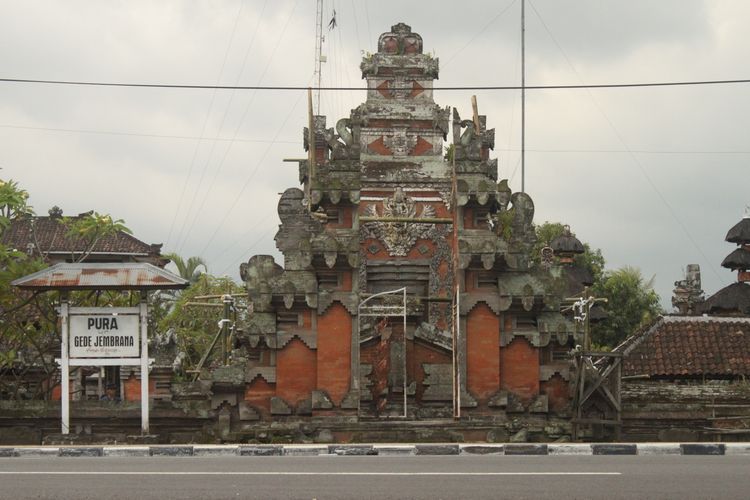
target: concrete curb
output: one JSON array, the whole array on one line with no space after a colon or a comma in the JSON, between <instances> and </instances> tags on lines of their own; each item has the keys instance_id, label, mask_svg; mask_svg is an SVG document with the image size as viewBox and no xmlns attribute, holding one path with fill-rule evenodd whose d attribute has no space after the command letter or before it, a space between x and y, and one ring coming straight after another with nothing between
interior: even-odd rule
<instances>
[{"instance_id":1,"label":"concrete curb","mask_svg":"<svg viewBox=\"0 0 750 500\"><path fill-rule=\"evenodd\" d=\"M639 456L688 455L718 456L729 455L750 455L750 442L737 443L548 443L462 444L355 444L321 445L196 445L124 446L62 446L16 447L0 446L0 458L43 458L50 457L73 458L114 457L223 457L229 456L246 457L275 456L408 456L417 455L440 456L459 455L463 456L502 455L512 456L621 455Z\"/></svg>"}]
</instances>

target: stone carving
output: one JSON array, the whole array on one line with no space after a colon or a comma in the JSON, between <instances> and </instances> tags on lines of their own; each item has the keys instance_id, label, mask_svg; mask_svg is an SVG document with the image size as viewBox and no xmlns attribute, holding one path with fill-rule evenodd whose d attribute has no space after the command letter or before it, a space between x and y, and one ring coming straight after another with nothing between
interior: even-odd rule
<instances>
[{"instance_id":1,"label":"stone carving","mask_svg":"<svg viewBox=\"0 0 750 500\"><path fill-rule=\"evenodd\" d=\"M700 268L698 264L688 264L684 280L676 281L672 299L672 305L678 310L680 314L690 315L695 313L705 301L704 293L701 287L701 281Z\"/></svg>"},{"instance_id":2,"label":"stone carving","mask_svg":"<svg viewBox=\"0 0 750 500\"><path fill-rule=\"evenodd\" d=\"M380 240L390 255L395 256L406 256L418 239L427 237L431 227L427 224L404 222L390 222L381 220L364 223L367 236ZM372 217L395 218L429 218L435 216L435 209L430 205L425 205L419 213L413 199L405 195L401 188L397 188L392 197L383 202L383 213L379 214L376 205L372 204L367 207L365 214Z\"/></svg>"},{"instance_id":3,"label":"stone carving","mask_svg":"<svg viewBox=\"0 0 750 500\"><path fill-rule=\"evenodd\" d=\"M408 156L413 150L417 143L417 137L407 133L407 126L396 126L394 128L393 135L384 138L384 145L390 149L394 156L399 157Z\"/></svg>"},{"instance_id":4,"label":"stone carving","mask_svg":"<svg viewBox=\"0 0 750 500\"><path fill-rule=\"evenodd\" d=\"M324 136L325 140L331 151L331 156L333 160L338 160L355 158L357 155L353 147L356 143L354 135L354 128L351 123L351 119L343 118L336 123L335 132L333 128L325 129Z\"/></svg>"},{"instance_id":5,"label":"stone carving","mask_svg":"<svg viewBox=\"0 0 750 500\"><path fill-rule=\"evenodd\" d=\"M422 54L423 41L420 35L411 31L411 27L403 23L399 23L391 27L391 32L382 34L378 41L378 49L381 53L398 55L413 54Z\"/></svg>"}]
</instances>

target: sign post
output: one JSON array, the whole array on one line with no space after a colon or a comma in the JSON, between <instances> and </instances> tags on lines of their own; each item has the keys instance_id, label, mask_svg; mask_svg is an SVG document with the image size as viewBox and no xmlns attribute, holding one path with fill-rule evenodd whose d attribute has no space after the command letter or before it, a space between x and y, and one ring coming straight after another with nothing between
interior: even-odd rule
<instances>
[{"instance_id":1,"label":"sign post","mask_svg":"<svg viewBox=\"0 0 750 500\"><path fill-rule=\"evenodd\" d=\"M149 433L149 368L152 361L149 357L147 330L148 326L147 291L152 290L177 290L189 287L189 281L152 264L139 262L120 262L116 263L61 263L13 281L13 285L22 289L36 292L47 291L57 291L63 293L59 310L61 322L61 357L57 360L61 369L61 420L62 434L70 434L70 366L139 366L141 374L141 427L144 434ZM98 290L140 291L141 300L137 307L70 307L67 296L68 291Z\"/></svg>"},{"instance_id":2,"label":"sign post","mask_svg":"<svg viewBox=\"0 0 750 500\"><path fill-rule=\"evenodd\" d=\"M149 395L149 366L150 362L149 358L147 336L147 322L148 308L144 297L139 306L140 316L141 348L140 356L141 368L141 420L142 434L149 434L149 406L150 402Z\"/></svg>"},{"instance_id":3,"label":"sign post","mask_svg":"<svg viewBox=\"0 0 750 500\"><path fill-rule=\"evenodd\" d=\"M149 433L149 366L147 329L148 307L144 298L137 307L106 307L102 308L82 307L70 307L67 302L61 302L60 311L62 327L61 364L62 408L62 434L70 434L70 393L69 389L70 377L70 366L140 366L141 376L141 427L144 434Z\"/></svg>"},{"instance_id":4,"label":"sign post","mask_svg":"<svg viewBox=\"0 0 750 500\"><path fill-rule=\"evenodd\" d=\"M69 410L70 400L69 369L68 343L69 329L69 305L67 300L63 300L60 306L61 328L62 343L61 348L61 400L62 405L61 410L62 434L69 434L70 408Z\"/></svg>"}]
</instances>

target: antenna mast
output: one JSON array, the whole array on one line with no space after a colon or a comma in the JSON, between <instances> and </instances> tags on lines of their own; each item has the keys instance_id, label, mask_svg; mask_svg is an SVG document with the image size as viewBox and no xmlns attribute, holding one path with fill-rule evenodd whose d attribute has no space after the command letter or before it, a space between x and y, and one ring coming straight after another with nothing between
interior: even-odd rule
<instances>
[{"instance_id":1,"label":"antenna mast","mask_svg":"<svg viewBox=\"0 0 750 500\"><path fill-rule=\"evenodd\" d=\"M521 192L525 192L525 0L521 0Z\"/></svg>"},{"instance_id":2,"label":"antenna mast","mask_svg":"<svg viewBox=\"0 0 750 500\"><path fill-rule=\"evenodd\" d=\"M316 13L315 56L314 79L316 83L315 98L315 114L320 114L320 97L321 75L321 63L323 62L322 51L323 34L322 30L323 14L323 0L317 0Z\"/></svg>"}]
</instances>

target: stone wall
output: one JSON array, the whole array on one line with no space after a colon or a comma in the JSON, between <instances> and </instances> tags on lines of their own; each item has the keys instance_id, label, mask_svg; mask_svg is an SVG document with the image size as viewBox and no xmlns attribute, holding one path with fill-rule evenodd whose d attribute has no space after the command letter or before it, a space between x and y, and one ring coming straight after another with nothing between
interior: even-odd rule
<instances>
[{"instance_id":1,"label":"stone wall","mask_svg":"<svg viewBox=\"0 0 750 500\"><path fill-rule=\"evenodd\" d=\"M747 441L750 437L750 383L744 382L715 381L684 383L648 381L644 382L625 381L622 386L623 422L622 441Z\"/></svg>"}]
</instances>

